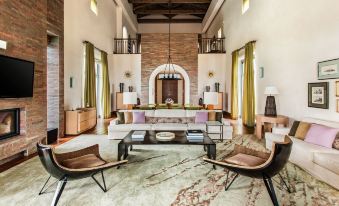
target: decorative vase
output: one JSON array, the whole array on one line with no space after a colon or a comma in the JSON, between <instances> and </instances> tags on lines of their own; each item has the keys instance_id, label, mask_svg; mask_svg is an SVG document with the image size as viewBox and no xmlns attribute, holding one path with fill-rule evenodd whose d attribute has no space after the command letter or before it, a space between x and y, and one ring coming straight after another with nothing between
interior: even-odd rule
<instances>
[{"instance_id":1,"label":"decorative vase","mask_svg":"<svg viewBox=\"0 0 339 206\"><path fill-rule=\"evenodd\" d=\"M210 92L210 86L206 86L206 92Z\"/></svg>"},{"instance_id":2,"label":"decorative vase","mask_svg":"<svg viewBox=\"0 0 339 206\"><path fill-rule=\"evenodd\" d=\"M201 98L199 98L199 106L203 106L203 99Z\"/></svg>"},{"instance_id":3,"label":"decorative vase","mask_svg":"<svg viewBox=\"0 0 339 206\"><path fill-rule=\"evenodd\" d=\"M120 92L121 93L125 92L124 91L124 83L121 83L119 84Z\"/></svg>"},{"instance_id":4,"label":"decorative vase","mask_svg":"<svg viewBox=\"0 0 339 206\"><path fill-rule=\"evenodd\" d=\"M220 85L221 84L217 82L216 84L215 82L215 92L219 92Z\"/></svg>"},{"instance_id":5,"label":"decorative vase","mask_svg":"<svg viewBox=\"0 0 339 206\"><path fill-rule=\"evenodd\" d=\"M129 92L133 92L133 86L129 86L128 88Z\"/></svg>"}]
</instances>

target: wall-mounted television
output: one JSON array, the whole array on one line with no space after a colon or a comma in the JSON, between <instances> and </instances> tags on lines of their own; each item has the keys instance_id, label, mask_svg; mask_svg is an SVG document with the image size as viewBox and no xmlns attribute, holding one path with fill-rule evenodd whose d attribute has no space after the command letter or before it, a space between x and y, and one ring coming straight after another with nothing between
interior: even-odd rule
<instances>
[{"instance_id":1,"label":"wall-mounted television","mask_svg":"<svg viewBox=\"0 0 339 206\"><path fill-rule=\"evenodd\" d=\"M34 72L34 62L24 60L0 55L0 98L18 98L33 97Z\"/></svg>"}]
</instances>

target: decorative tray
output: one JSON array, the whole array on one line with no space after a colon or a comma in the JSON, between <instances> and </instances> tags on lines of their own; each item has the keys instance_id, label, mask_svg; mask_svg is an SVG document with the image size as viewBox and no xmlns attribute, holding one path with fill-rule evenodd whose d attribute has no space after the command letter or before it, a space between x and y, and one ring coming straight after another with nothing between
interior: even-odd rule
<instances>
[{"instance_id":1,"label":"decorative tray","mask_svg":"<svg viewBox=\"0 0 339 206\"><path fill-rule=\"evenodd\" d=\"M170 141L174 139L175 138L175 134L170 132L160 132L156 134L156 139L159 141Z\"/></svg>"}]
</instances>

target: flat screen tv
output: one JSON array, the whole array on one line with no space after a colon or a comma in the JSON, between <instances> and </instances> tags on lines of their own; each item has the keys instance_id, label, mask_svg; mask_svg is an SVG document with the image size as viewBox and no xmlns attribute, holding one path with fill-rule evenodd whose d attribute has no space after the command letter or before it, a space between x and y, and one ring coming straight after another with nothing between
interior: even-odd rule
<instances>
[{"instance_id":1,"label":"flat screen tv","mask_svg":"<svg viewBox=\"0 0 339 206\"><path fill-rule=\"evenodd\" d=\"M34 62L19 59L0 55L0 98L18 98L33 97L34 70Z\"/></svg>"}]
</instances>

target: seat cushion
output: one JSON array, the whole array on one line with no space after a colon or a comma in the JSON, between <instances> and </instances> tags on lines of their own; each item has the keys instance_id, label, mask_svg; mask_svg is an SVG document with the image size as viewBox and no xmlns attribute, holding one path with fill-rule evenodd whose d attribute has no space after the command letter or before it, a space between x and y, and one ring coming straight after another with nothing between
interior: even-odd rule
<instances>
[{"instance_id":1,"label":"seat cushion","mask_svg":"<svg viewBox=\"0 0 339 206\"><path fill-rule=\"evenodd\" d=\"M119 124L117 125L111 125L109 126L109 130L114 131L128 131L132 130L132 125L134 124Z\"/></svg>"},{"instance_id":2,"label":"seat cushion","mask_svg":"<svg viewBox=\"0 0 339 206\"><path fill-rule=\"evenodd\" d=\"M152 129L152 125L150 124L132 124L131 126L131 130L150 130Z\"/></svg>"},{"instance_id":3,"label":"seat cushion","mask_svg":"<svg viewBox=\"0 0 339 206\"><path fill-rule=\"evenodd\" d=\"M318 152L314 153L314 157L313 162L318 165L323 167L339 175L339 154L325 153L316 153Z\"/></svg>"},{"instance_id":4,"label":"seat cushion","mask_svg":"<svg viewBox=\"0 0 339 206\"><path fill-rule=\"evenodd\" d=\"M170 123L160 123L152 125L152 130L173 130L182 131L187 130L187 124Z\"/></svg>"},{"instance_id":5,"label":"seat cushion","mask_svg":"<svg viewBox=\"0 0 339 206\"><path fill-rule=\"evenodd\" d=\"M224 161L227 163L239 165L244 166L248 166L252 167L260 165L264 163L265 163L266 159L265 159L258 157L246 154L240 153L239 153L235 155L225 159Z\"/></svg>"},{"instance_id":6,"label":"seat cushion","mask_svg":"<svg viewBox=\"0 0 339 206\"><path fill-rule=\"evenodd\" d=\"M74 169L91 168L99 166L106 164L106 161L105 161L93 154L87 154L89 155L84 155L79 157L65 160L61 162L61 165L67 168Z\"/></svg>"}]
</instances>

